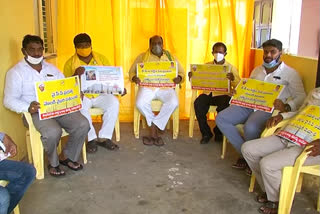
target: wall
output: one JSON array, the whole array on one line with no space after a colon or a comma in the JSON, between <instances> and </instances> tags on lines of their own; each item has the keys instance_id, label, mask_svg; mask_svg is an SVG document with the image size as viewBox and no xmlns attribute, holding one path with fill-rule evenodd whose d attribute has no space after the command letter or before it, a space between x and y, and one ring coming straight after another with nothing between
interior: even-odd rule
<instances>
[{"instance_id":1,"label":"wall","mask_svg":"<svg viewBox=\"0 0 320 214\"><path fill-rule=\"evenodd\" d=\"M298 55L302 56L306 56L316 58L318 58L320 42L320 1L318 0L303 0L302 2L301 17L300 30L298 50Z\"/></svg>"},{"instance_id":2,"label":"wall","mask_svg":"<svg viewBox=\"0 0 320 214\"><path fill-rule=\"evenodd\" d=\"M317 72L318 61L319 60L310 58L297 56L287 55L289 54L284 54L281 56L281 60L285 62L288 65L296 70L300 75L303 81L306 93L307 93L314 88L315 88L315 84ZM252 65L251 70L255 67L262 64L263 58L263 50L261 49L252 49L251 57L251 61L253 61Z\"/></svg>"},{"instance_id":3,"label":"wall","mask_svg":"<svg viewBox=\"0 0 320 214\"><path fill-rule=\"evenodd\" d=\"M35 30L34 4L34 0L13 0L9 1L5 0L1 0L0 15L1 13L0 25L5 32L0 34L0 41L2 41L0 52L0 119L0 131L6 133L11 136L18 146L18 155L13 159L21 159L26 155L25 132L26 130L23 126L21 116L4 108L3 103L5 77L7 71L21 59L22 59L21 46L22 39L25 34L34 34Z\"/></svg>"}]
</instances>

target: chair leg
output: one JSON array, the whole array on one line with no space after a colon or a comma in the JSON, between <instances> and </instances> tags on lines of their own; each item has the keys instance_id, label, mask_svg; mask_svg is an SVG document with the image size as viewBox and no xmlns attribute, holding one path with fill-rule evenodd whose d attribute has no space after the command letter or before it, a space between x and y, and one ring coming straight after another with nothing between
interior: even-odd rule
<instances>
[{"instance_id":1,"label":"chair leg","mask_svg":"<svg viewBox=\"0 0 320 214\"><path fill-rule=\"evenodd\" d=\"M115 128L116 136L116 141L119 142L120 140L120 127L119 116L116 122Z\"/></svg>"},{"instance_id":2,"label":"chair leg","mask_svg":"<svg viewBox=\"0 0 320 214\"><path fill-rule=\"evenodd\" d=\"M250 181L249 192L253 192L255 184L255 175L253 174L252 173Z\"/></svg>"},{"instance_id":3,"label":"chair leg","mask_svg":"<svg viewBox=\"0 0 320 214\"><path fill-rule=\"evenodd\" d=\"M62 150L61 145L62 147L61 143L62 145L61 138L60 140L57 148L57 152L60 156Z\"/></svg>"},{"instance_id":4,"label":"chair leg","mask_svg":"<svg viewBox=\"0 0 320 214\"><path fill-rule=\"evenodd\" d=\"M20 214L19 204L18 206L17 204L13 211L14 214Z\"/></svg>"},{"instance_id":5,"label":"chair leg","mask_svg":"<svg viewBox=\"0 0 320 214\"><path fill-rule=\"evenodd\" d=\"M173 113L173 139L177 139L178 138L179 130L179 107L177 107L175 111Z\"/></svg>"},{"instance_id":6,"label":"chair leg","mask_svg":"<svg viewBox=\"0 0 320 214\"><path fill-rule=\"evenodd\" d=\"M303 173L300 173L298 183L296 188L296 192L299 192L297 193L301 192L302 185L303 179Z\"/></svg>"},{"instance_id":7,"label":"chair leg","mask_svg":"<svg viewBox=\"0 0 320 214\"><path fill-rule=\"evenodd\" d=\"M86 145L84 141L82 151L83 163L86 164L87 164L87 160Z\"/></svg>"},{"instance_id":8,"label":"chair leg","mask_svg":"<svg viewBox=\"0 0 320 214\"><path fill-rule=\"evenodd\" d=\"M135 138L139 139L139 134L140 118L140 113L136 107L134 109L134 132Z\"/></svg>"},{"instance_id":9,"label":"chair leg","mask_svg":"<svg viewBox=\"0 0 320 214\"><path fill-rule=\"evenodd\" d=\"M225 157L226 150L227 144L227 139L224 135L223 137L223 142L222 146L221 159L224 159Z\"/></svg>"},{"instance_id":10,"label":"chair leg","mask_svg":"<svg viewBox=\"0 0 320 214\"><path fill-rule=\"evenodd\" d=\"M30 134L30 138L32 154L33 162L35 168L37 173L36 176L37 179L43 179L44 177L44 155L42 143L40 139L40 133L36 131L31 131Z\"/></svg>"},{"instance_id":11,"label":"chair leg","mask_svg":"<svg viewBox=\"0 0 320 214\"><path fill-rule=\"evenodd\" d=\"M285 214L290 214L290 212L292 205L293 198L295 193L295 190L291 189L293 188L292 184L294 183L290 180L293 173L293 167L285 167L283 168L281 184L280 190L279 203L278 213Z\"/></svg>"},{"instance_id":12,"label":"chair leg","mask_svg":"<svg viewBox=\"0 0 320 214\"><path fill-rule=\"evenodd\" d=\"M320 191L319 189L319 194L317 204L317 211L320 212Z\"/></svg>"},{"instance_id":13,"label":"chair leg","mask_svg":"<svg viewBox=\"0 0 320 214\"><path fill-rule=\"evenodd\" d=\"M194 106L192 105L190 106L190 110L189 125L189 137L192 138L193 136L194 125L195 119L195 115Z\"/></svg>"},{"instance_id":14,"label":"chair leg","mask_svg":"<svg viewBox=\"0 0 320 214\"><path fill-rule=\"evenodd\" d=\"M28 161L31 165L32 163L32 152L30 140L30 134L28 129L26 132L26 145L27 147Z\"/></svg>"}]
</instances>

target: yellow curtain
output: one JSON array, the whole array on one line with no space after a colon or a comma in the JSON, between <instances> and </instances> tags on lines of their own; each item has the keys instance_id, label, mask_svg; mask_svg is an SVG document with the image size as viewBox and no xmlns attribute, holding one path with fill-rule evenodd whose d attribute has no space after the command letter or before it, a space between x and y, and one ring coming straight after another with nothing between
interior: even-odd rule
<instances>
[{"instance_id":1,"label":"yellow curtain","mask_svg":"<svg viewBox=\"0 0 320 214\"><path fill-rule=\"evenodd\" d=\"M121 98L120 121L132 121L133 117L134 98L133 87L128 79L128 71L136 56L148 48L150 37L156 34L163 36L165 48L171 51L178 59L188 73L190 63L202 63L212 60L211 49L213 44L218 41L224 42L228 49L227 60L238 68L241 76L245 77L249 76L249 56L250 50L254 1L240 0L136 0L58 0L58 33L57 37L58 43L58 67L62 69L65 62L74 52L73 39L76 34L86 32L91 36L93 49L105 55L115 65L123 67L125 82L128 94ZM189 114L191 93L190 84L187 79L180 91L180 118L187 118Z\"/></svg>"}]
</instances>

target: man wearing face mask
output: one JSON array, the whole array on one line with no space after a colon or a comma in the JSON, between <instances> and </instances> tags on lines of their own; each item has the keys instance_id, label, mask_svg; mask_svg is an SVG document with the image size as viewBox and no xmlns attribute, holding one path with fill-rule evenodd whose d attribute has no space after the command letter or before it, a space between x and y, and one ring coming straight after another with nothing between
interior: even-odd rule
<instances>
[{"instance_id":1,"label":"man wearing face mask","mask_svg":"<svg viewBox=\"0 0 320 214\"><path fill-rule=\"evenodd\" d=\"M30 35L26 35L22 42L22 53L24 54L24 58L7 72L4 93L4 105L9 109L18 113L26 112L30 113L35 127L40 133L44 149L48 155L48 162L49 160L48 170L50 175L57 177L65 175L65 173L59 166L59 162L62 164L75 171L81 170L83 166L77 162L80 156L82 147L89 129L89 125L87 119L79 112L75 112L65 115L40 121L38 112L40 105L36 100L35 82L60 79L64 79L64 75L54 66L46 62L43 58L43 40L38 36ZM63 127L69 134L68 142L64 148L63 153L64 158L60 160L57 153L57 146L60 140L62 132Z\"/></svg>"},{"instance_id":2,"label":"man wearing face mask","mask_svg":"<svg viewBox=\"0 0 320 214\"><path fill-rule=\"evenodd\" d=\"M263 64L255 68L249 78L272 83L279 85L285 85L285 87L279 98L274 101L274 109L281 112L296 111L301 105L306 95L304 89L302 81L298 73L279 59L282 53L282 43L278 40L272 39L263 43ZM241 146L244 142L258 138L265 127L266 121L271 117L271 113L251 109L234 105L232 105L217 114L216 124L241 156ZM240 157L236 163L231 167L239 169L247 169L247 173L250 174L251 172L245 160L241 157ZM244 124L244 136L242 137L236 127L237 124Z\"/></svg>"},{"instance_id":3,"label":"man wearing face mask","mask_svg":"<svg viewBox=\"0 0 320 214\"><path fill-rule=\"evenodd\" d=\"M80 112L88 119L90 126L90 130L88 136L87 150L89 153L93 153L97 151L97 145L98 145L110 150L115 150L119 148L118 145L112 142L112 137L116 121L118 117L119 111L119 101L114 95L110 94L104 94L94 98L89 98L85 96L83 98L83 107ZM64 75L67 77L78 75L79 77L83 74L85 70L83 66L87 65L98 66L110 66L110 64L106 57L96 52L92 51L91 39L90 36L84 33L80 33L74 37L75 54L65 63L64 70ZM99 132L99 139L96 134L89 111L93 107L100 108L104 110L102 127Z\"/></svg>"},{"instance_id":4,"label":"man wearing face mask","mask_svg":"<svg viewBox=\"0 0 320 214\"><path fill-rule=\"evenodd\" d=\"M199 125L200 130L202 135L201 144L207 144L213 136L210 128L207 122L207 114L209 109L211 105L213 106L217 106L217 113L223 110L229 106L229 102L231 98L229 95L222 94L218 92L214 92L214 96L212 96L212 92L210 93L203 93L195 100L194 105L195 112ZM230 73L227 74L227 78L231 81L231 89L235 88L240 80L239 74L237 68L236 68L225 60L225 57L227 53L227 48L225 44L221 42L218 42L213 45L212 50L212 55L214 56L214 60L205 64L225 65L230 68ZM223 137L222 133L217 126L213 129L215 137L215 141L222 141ZM188 72L189 80L192 76L192 72Z\"/></svg>"},{"instance_id":5,"label":"man wearing face mask","mask_svg":"<svg viewBox=\"0 0 320 214\"><path fill-rule=\"evenodd\" d=\"M171 115L176 108L179 104L177 96L174 89L170 88L169 89L163 88L156 88L140 87L137 96L136 101L136 105L139 111L146 117L147 123L151 128L151 132L150 136L143 136L143 143L146 145L153 145L161 146L165 144L162 139L158 134L158 130L164 130L167 123ZM178 76L173 79L176 84L180 84L183 80L184 75L184 71L179 62L173 57L169 51L163 49L163 40L161 36L156 35L151 37L149 41L149 48L146 52L139 55L134 62L131 67L129 73L129 80L139 85L140 80L137 76L136 67L138 63L146 62L159 61L177 61L178 67ZM161 100L163 104L159 113L160 114L155 115L152 111L151 106L151 102L153 99L157 99Z\"/></svg>"}]
</instances>

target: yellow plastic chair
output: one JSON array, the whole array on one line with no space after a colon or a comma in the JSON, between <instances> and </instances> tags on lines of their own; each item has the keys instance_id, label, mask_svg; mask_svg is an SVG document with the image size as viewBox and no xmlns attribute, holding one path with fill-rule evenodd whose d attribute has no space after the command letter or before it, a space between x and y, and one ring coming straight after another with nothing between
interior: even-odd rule
<instances>
[{"instance_id":1,"label":"yellow plastic chair","mask_svg":"<svg viewBox=\"0 0 320 214\"><path fill-rule=\"evenodd\" d=\"M172 114L173 128L173 139L177 139L179 132L179 105ZM135 105L134 110L134 132L135 138L139 139L139 138L140 118L141 114ZM162 104L162 102L158 100L152 100L151 106L153 111L160 111ZM135 85L135 99L137 94L138 93L139 87L138 85ZM179 85L176 85L175 90L178 97L179 94ZM145 127L145 123L144 122L143 127Z\"/></svg>"},{"instance_id":2,"label":"yellow plastic chair","mask_svg":"<svg viewBox=\"0 0 320 214\"><path fill-rule=\"evenodd\" d=\"M193 138L193 133L194 127L195 117L194 102L198 95L198 90L194 89L193 88L192 93L190 105L190 109L189 126L189 137ZM217 106L210 106L209 111L208 109L208 113L212 113L216 114L217 113L216 110Z\"/></svg>"},{"instance_id":3,"label":"yellow plastic chair","mask_svg":"<svg viewBox=\"0 0 320 214\"><path fill-rule=\"evenodd\" d=\"M4 186L3 187L7 186L9 182L5 180L0 180L0 186ZM19 204L18 206L17 204L13 211L14 214L20 214Z\"/></svg>"},{"instance_id":4,"label":"yellow plastic chair","mask_svg":"<svg viewBox=\"0 0 320 214\"><path fill-rule=\"evenodd\" d=\"M41 137L39 132L38 132L34 126L30 113L26 112L23 113L27 121L29 126L29 130L26 131L26 138L28 157L29 163L33 163L33 164L37 171L36 176L37 179L43 179L44 177L44 157L43 146L40 137ZM82 155L84 164L87 164L86 147L84 142L82 150ZM66 136L69 134L63 129L62 137ZM60 141L58 148L58 153L62 152L61 151L61 143Z\"/></svg>"},{"instance_id":5,"label":"yellow plastic chair","mask_svg":"<svg viewBox=\"0 0 320 214\"><path fill-rule=\"evenodd\" d=\"M96 116L103 115L104 111L103 113L103 109L99 108L91 108L90 111L90 115L92 116ZM119 142L120 140L120 129L119 116L116 122L115 127L116 141Z\"/></svg>"},{"instance_id":6,"label":"yellow plastic chair","mask_svg":"<svg viewBox=\"0 0 320 214\"><path fill-rule=\"evenodd\" d=\"M300 192L301 190L303 175L302 173L311 174L311 175L320 176L320 165L304 166L303 165L308 155L306 151L310 146L307 146L304 150L296 160L294 166L290 166L284 167L282 174L281 186L280 191L279 204L278 213L281 214L290 214L290 213L295 192ZM317 205L317 211L320 212L320 189L319 193Z\"/></svg>"}]
</instances>

